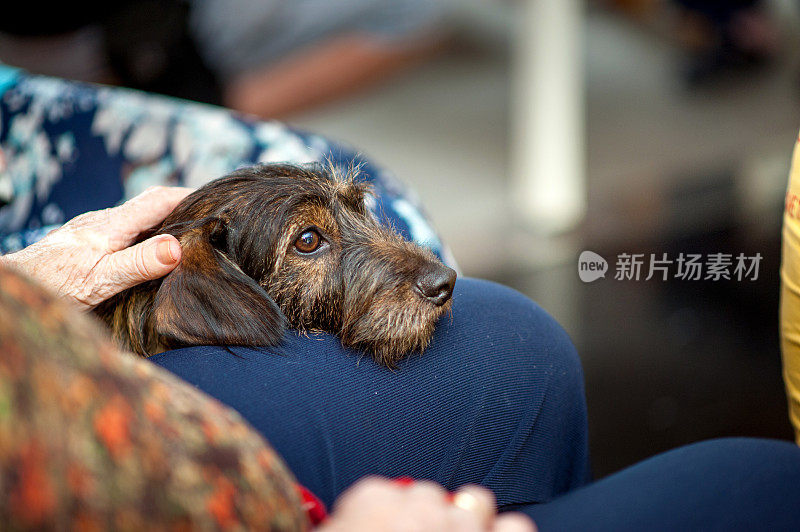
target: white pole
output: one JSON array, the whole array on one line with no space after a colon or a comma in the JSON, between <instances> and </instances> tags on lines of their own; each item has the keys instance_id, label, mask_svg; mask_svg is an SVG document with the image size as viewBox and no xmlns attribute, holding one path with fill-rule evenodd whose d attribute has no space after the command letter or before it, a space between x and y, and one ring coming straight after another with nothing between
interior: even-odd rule
<instances>
[{"instance_id":1,"label":"white pole","mask_svg":"<svg viewBox=\"0 0 800 532\"><path fill-rule=\"evenodd\" d=\"M585 162L584 149L584 120L583 59L582 46L583 0L526 0L517 30L512 101L512 148L511 161L513 203L520 217L530 230L547 235L553 235L570 230L583 220L586 208Z\"/></svg>"}]
</instances>

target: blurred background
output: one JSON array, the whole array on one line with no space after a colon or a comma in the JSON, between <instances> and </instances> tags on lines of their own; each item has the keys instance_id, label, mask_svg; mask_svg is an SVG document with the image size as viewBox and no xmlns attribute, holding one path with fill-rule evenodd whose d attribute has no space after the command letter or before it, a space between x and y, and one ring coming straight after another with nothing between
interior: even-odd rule
<instances>
[{"instance_id":1,"label":"blurred background","mask_svg":"<svg viewBox=\"0 0 800 532\"><path fill-rule=\"evenodd\" d=\"M800 1L597 0L321 1L129 0L101 6L76 1L44 21L34 5L0 21L0 60L38 73L123 85L226 106L319 133L354 146L413 186L465 275L493 279L524 292L552 313L570 333L584 363L594 470L598 478L660 451L705 438L741 435L790 439L778 345L778 282L781 213L791 154L800 124ZM622 252L663 255L726 253L763 256L756 280L728 281L646 280L647 261L640 280L614 280L615 261ZM582 250L592 250L610 262L606 277L589 284L578 279L577 259Z\"/></svg>"}]
</instances>

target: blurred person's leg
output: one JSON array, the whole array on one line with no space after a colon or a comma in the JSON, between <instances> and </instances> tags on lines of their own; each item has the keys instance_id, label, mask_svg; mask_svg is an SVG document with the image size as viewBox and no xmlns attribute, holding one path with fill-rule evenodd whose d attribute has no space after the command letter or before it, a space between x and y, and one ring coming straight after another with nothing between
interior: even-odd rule
<instances>
[{"instance_id":1,"label":"blurred person's leg","mask_svg":"<svg viewBox=\"0 0 800 532\"><path fill-rule=\"evenodd\" d=\"M268 118L283 115L354 92L383 79L432 53L443 41L443 22L446 12L446 2L439 0L234 0L195 0L192 5L192 29L201 52L210 66L216 71L225 90L225 103L233 108Z\"/></svg>"},{"instance_id":2,"label":"blurred person's leg","mask_svg":"<svg viewBox=\"0 0 800 532\"><path fill-rule=\"evenodd\" d=\"M442 45L442 41L434 36L428 35L402 43L394 42L389 43L366 34L351 34L333 38L292 54L276 63L244 73L225 83L224 104L232 109L266 118L280 117L359 92L430 56Z\"/></svg>"},{"instance_id":3,"label":"blurred person's leg","mask_svg":"<svg viewBox=\"0 0 800 532\"><path fill-rule=\"evenodd\" d=\"M688 445L653 457L580 489L571 492L548 503L519 509L534 519L540 531L607 531L746 530L797 531L800 526L800 449L788 442L740 438L714 440Z\"/></svg>"},{"instance_id":4,"label":"blurred person's leg","mask_svg":"<svg viewBox=\"0 0 800 532\"><path fill-rule=\"evenodd\" d=\"M431 55L443 43L442 28L445 0L166 0L126 0L92 9L93 4L82 1L42 17L33 5L0 21L0 59L39 74L86 81L109 83L210 103L223 103L235 109L269 118L281 116L364 89Z\"/></svg>"}]
</instances>

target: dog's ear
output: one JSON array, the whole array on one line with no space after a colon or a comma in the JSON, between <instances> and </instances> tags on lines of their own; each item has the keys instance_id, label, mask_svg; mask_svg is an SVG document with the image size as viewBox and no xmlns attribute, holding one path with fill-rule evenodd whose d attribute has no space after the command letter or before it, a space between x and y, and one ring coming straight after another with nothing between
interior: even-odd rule
<instances>
[{"instance_id":1,"label":"dog's ear","mask_svg":"<svg viewBox=\"0 0 800 532\"><path fill-rule=\"evenodd\" d=\"M182 252L181 262L162 282L153 302L152 318L155 331L160 337L160 342L166 349L189 345L226 345L268 346L278 344L282 338L286 320L279 308L260 285L247 275L218 248L225 238L225 223L218 220L210 220L198 228L190 230L180 237Z\"/></svg>"}]
</instances>

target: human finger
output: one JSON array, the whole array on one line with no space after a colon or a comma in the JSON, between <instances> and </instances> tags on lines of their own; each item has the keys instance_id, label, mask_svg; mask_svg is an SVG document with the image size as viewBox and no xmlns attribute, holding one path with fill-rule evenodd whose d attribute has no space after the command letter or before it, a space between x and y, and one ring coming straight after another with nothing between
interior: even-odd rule
<instances>
[{"instance_id":1,"label":"human finger","mask_svg":"<svg viewBox=\"0 0 800 532\"><path fill-rule=\"evenodd\" d=\"M128 247L140 233L162 222L169 214L194 189L183 187L169 187L158 186L149 188L137 196L114 208L109 211L109 229L113 237L115 251Z\"/></svg>"},{"instance_id":2,"label":"human finger","mask_svg":"<svg viewBox=\"0 0 800 532\"><path fill-rule=\"evenodd\" d=\"M97 283L97 288L94 292L95 301L87 302L95 305L124 290L146 281L161 278L173 270L180 261L181 253L181 248L177 239L171 235L157 235L140 243L107 256L104 261L103 267L96 273L97 277L90 281Z\"/></svg>"},{"instance_id":3,"label":"human finger","mask_svg":"<svg viewBox=\"0 0 800 532\"><path fill-rule=\"evenodd\" d=\"M491 529L492 532L537 532L538 529L533 521L526 515L518 512L510 512L501 514L496 518L492 528Z\"/></svg>"},{"instance_id":4,"label":"human finger","mask_svg":"<svg viewBox=\"0 0 800 532\"><path fill-rule=\"evenodd\" d=\"M458 489L452 496L452 507L455 518L463 521L467 515L471 521L478 524L478 529L483 530L488 529L494 518L496 512L494 496L490 490L473 485L467 485Z\"/></svg>"},{"instance_id":5,"label":"human finger","mask_svg":"<svg viewBox=\"0 0 800 532\"><path fill-rule=\"evenodd\" d=\"M344 512L361 509L364 505L375 505L376 502L395 501L400 497L401 490L397 489L390 480L382 477L374 476L370 476L359 480L338 497L334 505L334 510Z\"/></svg>"},{"instance_id":6,"label":"human finger","mask_svg":"<svg viewBox=\"0 0 800 532\"><path fill-rule=\"evenodd\" d=\"M440 485L434 482L421 480L422 481L416 481L406 487L405 492L406 497L424 500L436 503L443 503L447 502L448 496L448 492Z\"/></svg>"},{"instance_id":7,"label":"human finger","mask_svg":"<svg viewBox=\"0 0 800 532\"><path fill-rule=\"evenodd\" d=\"M448 492L439 484L429 481L417 481L405 488L401 488L400 512L396 517L397 528L401 530L462 530L469 532L469 529L462 529L454 526L451 516Z\"/></svg>"}]
</instances>

